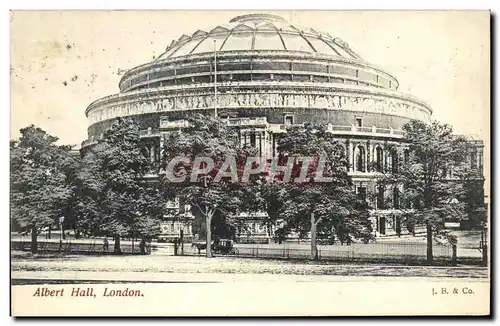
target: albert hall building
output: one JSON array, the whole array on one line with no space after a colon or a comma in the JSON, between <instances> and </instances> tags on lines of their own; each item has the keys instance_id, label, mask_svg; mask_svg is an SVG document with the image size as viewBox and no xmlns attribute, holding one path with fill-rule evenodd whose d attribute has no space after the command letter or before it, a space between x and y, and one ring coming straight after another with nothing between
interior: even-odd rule
<instances>
[{"instance_id":1,"label":"albert hall building","mask_svg":"<svg viewBox=\"0 0 500 326\"><path fill-rule=\"evenodd\" d=\"M397 161L405 158L402 127L412 119L429 122L433 111L428 104L417 98L399 91L399 81L388 72L364 60L343 40L326 32L291 24L279 16L264 14L250 14L232 18L227 24L192 31L173 41L157 59L128 70L119 81L119 93L99 99L89 105L85 112L89 122L88 139L81 144L83 150L96 143L117 117L129 117L140 125L142 137L152 162L158 162L164 134L185 125L185 118L194 112L213 112L240 130L241 143L256 147L263 156L272 157L276 152L276 141L288 126L307 123L325 124L343 146L349 160L350 172L357 192L371 202L374 233L378 236L387 236L407 231L402 227L397 215L398 191L378 188L376 180L380 171L394 167ZM273 231L259 222L259 213L248 221L248 238L265 240L272 237ZM173 222L162 225L162 232L176 237L182 227L186 236L197 232L190 222ZM478 167L482 167L482 143L478 142L477 151L471 159ZM180 204L173 202L173 209Z\"/></svg>"}]
</instances>

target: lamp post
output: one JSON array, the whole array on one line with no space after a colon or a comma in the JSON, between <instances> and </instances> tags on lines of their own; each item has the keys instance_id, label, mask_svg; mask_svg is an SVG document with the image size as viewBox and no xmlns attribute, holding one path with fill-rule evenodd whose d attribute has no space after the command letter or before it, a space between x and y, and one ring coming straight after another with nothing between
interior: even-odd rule
<instances>
[{"instance_id":1,"label":"lamp post","mask_svg":"<svg viewBox=\"0 0 500 326\"><path fill-rule=\"evenodd\" d=\"M60 233L60 237L59 250L60 252L62 248L63 236L63 223L65 218L63 217L65 216L61 216L59 219Z\"/></svg>"},{"instance_id":2,"label":"lamp post","mask_svg":"<svg viewBox=\"0 0 500 326\"><path fill-rule=\"evenodd\" d=\"M488 228L487 224L483 222L482 224L481 222L481 235L480 250L482 253L482 261L484 266L488 266Z\"/></svg>"},{"instance_id":3,"label":"lamp post","mask_svg":"<svg viewBox=\"0 0 500 326\"><path fill-rule=\"evenodd\" d=\"M216 40L214 40L214 112L216 119L218 115L217 108L217 101L218 103L217 96L217 55Z\"/></svg>"}]
</instances>

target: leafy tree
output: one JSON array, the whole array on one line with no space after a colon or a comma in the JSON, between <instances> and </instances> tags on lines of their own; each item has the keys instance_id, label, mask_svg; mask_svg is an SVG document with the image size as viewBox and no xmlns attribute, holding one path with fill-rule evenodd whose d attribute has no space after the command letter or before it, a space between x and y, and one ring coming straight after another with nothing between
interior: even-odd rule
<instances>
[{"instance_id":1,"label":"leafy tree","mask_svg":"<svg viewBox=\"0 0 500 326\"><path fill-rule=\"evenodd\" d=\"M449 219L461 220L466 217L465 211L467 194L465 185L472 180L477 179L477 175L470 168L466 161L471 150L470 144L465 137L454 135L451 126L434 122L427 124L420 121L412 120L403 127L404 133L404 140L408 145L408 155L399 163L400 167L392 172L386 180L394 185L403 187L401 198L405 204L402 210L407 224L413 225L422 224L426 225L427 249L427 262L433 262L433 239L438 236L445 235L444 222Z\"/></svg>"},{"instance_id":2,"label":"leafy tree","mask_svg":"<svg viewBox=\"0 0 500 326\"><path fill-rule=\"evenodd\" d=\"M469 228L483 231L487 224L487 218L486 209L484 201L484 177L479 172L472 169L470 175L464 178L464 185L465 195L463 199L465 203L465 211L468 217L468 219L465 224Z\"/></svg>"},{"instance_id":3,"label":"leafy tree","mask_svg":"<svg viewBox=\"0 0 500 326\"><path fill-rule=\"evenodd\" d=\"M236 229L237 220L232 217L240 211L241 204L238 177L241 173L244 151L239 144L237 130L228 126L226 121L208 116L195 115L188 119L188 126L181 130L173 131L166 136L162 159L163 167L162 185L167 193L180 196L183 202L189 204L196 219L203 218L205 222L200 225L200 234L206 234L207 257L212 257L211 244L213 230L224 230L222 234L229 229ZM228 173L226 177L216 179L220 170ZM237 170L236 179L229 176L230 171ZM172 178L179 178L184 180L175 183ZM216 225L212 223L215 215L217 220ZM234 164L224 165L225 162L233 162ZM222 228L221 223L227 225Z\"/></svg>"},{"instance_id":4,"label":"leafy tree","mask_svg":"<svg viewBox=\"0 0 500 326\"><path fill-rule=\"evenodd\" d=\"M38 230L45 227L50 227L59 222L59 218L63 215L69 199L73 193L67 177L72 173L75 163L70 153L70 147L56 145L58 138L50 135L41 129L32 125L21 130L21 138L10 142L11 184L10 200L11 204L11 217L16 224L23 228L30 228L32 237L31 249L32 253L37 253L37 238Z\"/></svg>"},{"instance_id":5,"label":"leafy tree","mask_svg":"<svg viewBox=\"0 0 500 326\"><path fill-rule=\"evenodd\" d=\"M120 241L121 237L126 236L148 238L155 234L163 213L163 196L159 189L148 183L145 176L150 167L148 160L143 152L139 135L139 127L130 120L126 119L118 119L109 129L105 131L103 139L97 144L84 156L77 182L79 198L78 209L80 228L88 230L94 235L111 235L115 241L114 251L121 254Z\"/></svg>"},{"instance_id":6,"label":"leafy tree","mask_svg":"<svg viewBox=\"0 0 500 326\"><path fill-rule=\"evenodd\" d=\"M241 206L241 210L245 212L255 212L264 213L260 224L267 227L268 236L272 236L274 227L274 237L282 242L286 236L286 231L289 232L291 230L284 228L276 229L277 222L280 220L280 213L285 200L286 190L282 185L275 182L267 182L267 173L264 167L270 163L268 159L268 162L260 161L253 168L259 170L256 166L260 166L260 172L250 175L248 182L240 190ZM245 224L240 228L250 234L251 232Z\"/></svg>"},{"instance_id":7,"label":"leafy tree","mask_svg":"<svg viewBox=\"0 0 500 326\"><path fill-rule=\"evenodd\" d=\"M369 221L366 204L361 202L354 191L351 179L347 173L347 164L345 153L329 132L322 126L307 125L303 128L291 128L279 143L279 149L282 165L287 165L288 159L292 159L293 164L291 182L282 182L282 186L286 193L280 212L285 219L289 227L303 235L310 231L311 237L311 259L318 259L317 244L317 234L318 228L324 234L335 234L343 242L350 242L357 238L366 240L371 238L371 225ZM308 162L297 162L298 157L311 157L305 178L300 182L293 181L301 176L301 167ZM324 172L319 174L322 166ZM321 181L319 177L325 178Z\"/></svg>"}]
</instances>

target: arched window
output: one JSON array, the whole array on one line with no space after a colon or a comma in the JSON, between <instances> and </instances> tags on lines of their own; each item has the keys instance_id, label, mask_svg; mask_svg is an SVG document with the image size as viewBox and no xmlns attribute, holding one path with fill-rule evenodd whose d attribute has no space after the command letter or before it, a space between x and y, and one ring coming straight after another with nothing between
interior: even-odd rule
<instances>
[{"instance_id":1,"label":"arched window","mask_svg":"<svg viewBox=\"0 0 500 326\"><path fill-rule=\"evenodd\" d=\"M383 185L378 185L377 190L377 194L376 201L378 210L379 209L385 209L385 197L384 199L385 193L385 186Z\"/></svg>"},{"instance_id":2,"label":"arched window","mask_svg":"<svg viewBox=\"0 0 500 326\"><path fill-rule=\"evenodd\" d=\"M475 151L474 150L471 154L471 169L477 169L478 165L477 160L477 152Z\"/></svg>"},{"instance_id":3,"label":"arched window","mask_svg":"<svg viewBox=\"0 0 500 326\"><path fill-rule=\"evenodd\" d=\"M377 147L375 151L376 170L378 172L383 172L383 151L381 147Z\"/></svg>"},{"instance_id":4,"label":"arched window","mask_svg":"<svg viewBox=\"0 0 500 326\"><path fill-rule=\"evenodd\" d=\"M395 209L399 209L400 207L400 196L399 189L396 187L394 187L393 190L393 208Z\"/></svg>"},{"instance_id":5,"label":"arched window","mask_svg":"<svg viewBox=\"0 0 500 326\"><path fill-rule=\"evenodd\" d=\"M364 148L358 145L355 149L354 152L354 159L355 171L365 172L366 153Z\"/></svg>"},{"instance_id":6,"label":"arched window","mask_svg":"<svg viewBox=\"0 0 500 326\"><path fill-rule=\"evenodd\" d=\"M398 163L399 165L398 158L398 154L397 149L393 148L391 151L391 159L392 171L393 173L397 173L398 171Z\"/></svg>"}]
</instances>

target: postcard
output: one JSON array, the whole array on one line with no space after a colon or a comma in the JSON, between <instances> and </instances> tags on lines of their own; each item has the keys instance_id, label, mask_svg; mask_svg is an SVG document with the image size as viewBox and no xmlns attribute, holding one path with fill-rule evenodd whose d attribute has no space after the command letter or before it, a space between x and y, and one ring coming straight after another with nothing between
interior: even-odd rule
<instances>
[{"instance_id":1,"label":"postcard","mask_svg":"<svg viewBox=\"0 0 500 326\"><path fill-rule=\"evenodd\" d=\"M10 14L11 42L10 228L11 316L413 316L490 315L490 39L490 11L33 11L13 10Z\"/></svg>"}]
</instances>

